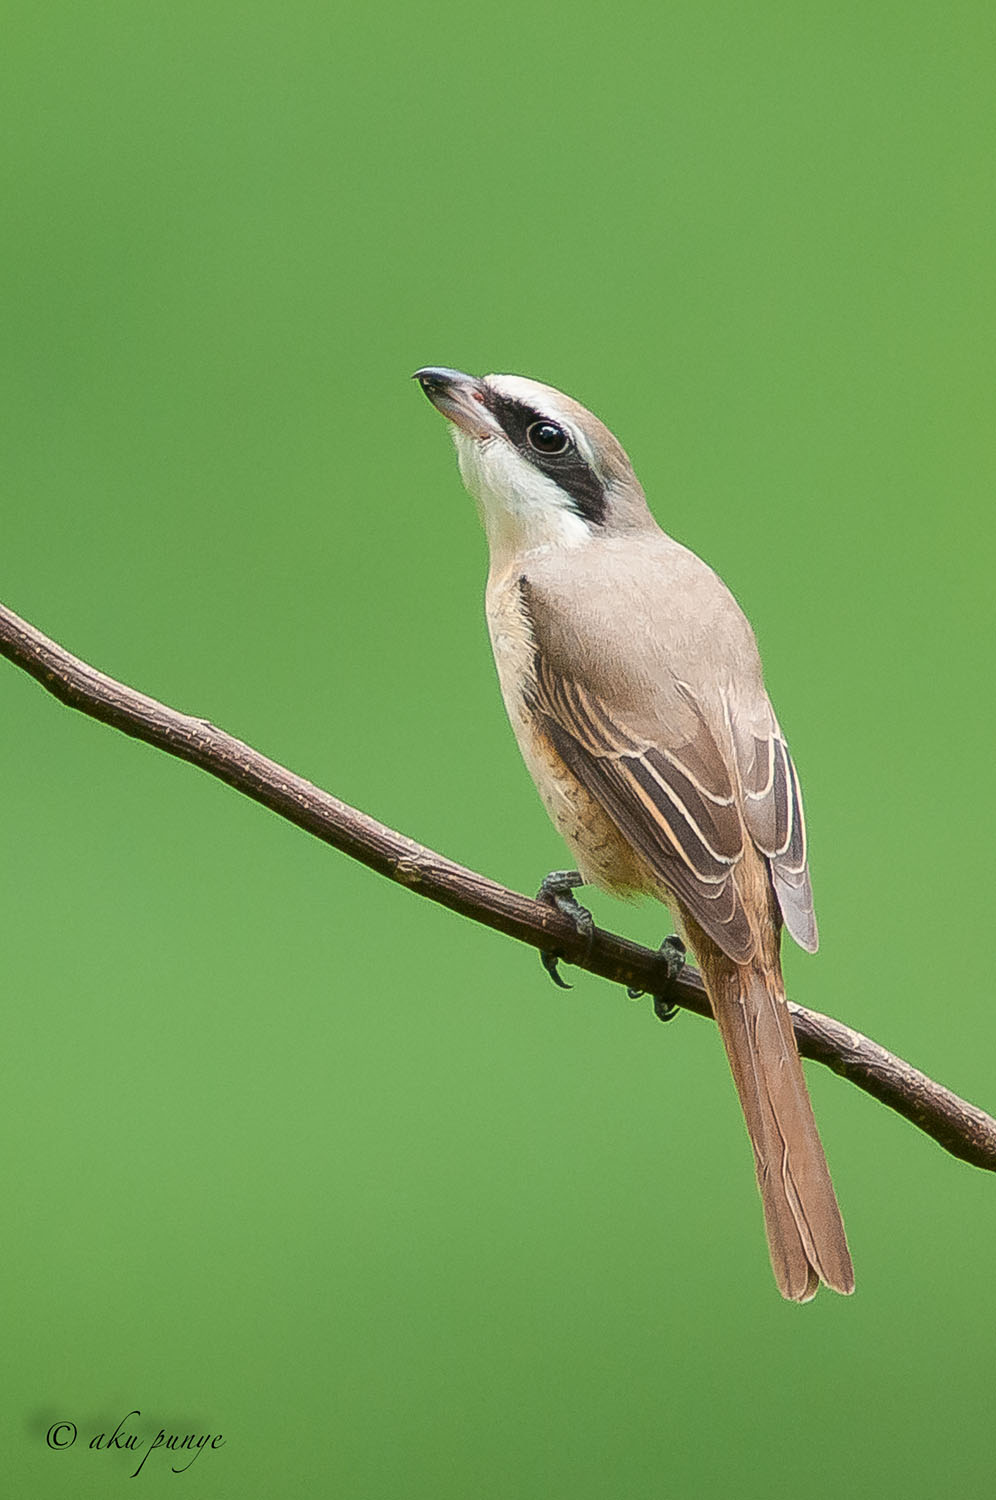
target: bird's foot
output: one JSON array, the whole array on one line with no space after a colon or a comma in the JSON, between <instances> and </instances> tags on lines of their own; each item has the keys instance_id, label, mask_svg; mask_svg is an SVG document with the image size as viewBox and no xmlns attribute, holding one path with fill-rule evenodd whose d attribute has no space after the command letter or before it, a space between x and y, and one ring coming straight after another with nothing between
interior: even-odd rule
<instances>
[{"instance_id":1,"label":"bird's foot","mask_svg":"<svg viewBox=\"0 0 996 1500\"><path fill-rule=\"evenodd\" d=\"M679 937L672 935L665 939L658 950L667 963L667 982L670 986L679 978L685 966L686 950L685 945ZM665 1022L672 1020L678 1013L679 1007L670 1000L666 994L654 994L653 999L654 1011L660 1021ZM630 999L639 999L646 992L628 987L627 994Z\"/></svg>"},{"instance_id":2,"label":"bird's foot","mask_svg":"<svg viewBox=\"0 0 996 1500\"><path fill-rule=\"evenodd\" d=\"M573 919L580 935L587 939L587 952L590 952L594 937L594 923L590 912L576 900L573 894L574 889L586 883L578 870L553 871L545 877L537 894L537 899L546 903ZM573 988L560 975L558 965L564 955L554 951L542 951L540 957L544 968L555 984L564 989Z\"/></svg>"}]
</instances>

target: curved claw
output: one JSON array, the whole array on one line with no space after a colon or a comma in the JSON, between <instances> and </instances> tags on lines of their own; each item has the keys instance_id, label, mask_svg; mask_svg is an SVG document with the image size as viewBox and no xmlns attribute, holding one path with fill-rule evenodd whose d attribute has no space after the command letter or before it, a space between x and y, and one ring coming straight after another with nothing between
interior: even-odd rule
<instances>
[{"instance_id":1,"label":"curved claw","mask_svg":"<svg viewBox=\"0 0 996 1500\"><path fill-rule=\"evenodd\" d=\"M541 963L550 977L557 986L568 991L574 987L559 974L558 965L561 959L561 955L552 951L540 951Z\"/></svg>"}]
</instances>

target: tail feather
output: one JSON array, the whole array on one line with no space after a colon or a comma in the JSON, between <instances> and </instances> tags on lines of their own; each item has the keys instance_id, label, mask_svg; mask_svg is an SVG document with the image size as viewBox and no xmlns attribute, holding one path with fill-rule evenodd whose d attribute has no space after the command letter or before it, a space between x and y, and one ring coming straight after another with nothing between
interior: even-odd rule
<instances>
[{"instance_id":1,"label":"tail feather","mask_svg":"<svg viewBox=\"0 0 996 1500\"><path fill-rule=\"evenodd\" d=\"M774 1275L784 1298L802 1302L812 1299L820 1281L844 1295L854 1291L854 1278L844 1228L808 1094L780 975L754 964L741 966L715 951L703 964L703 974L734 1078L753 1147Z\"/></svg>"}]
</instances>

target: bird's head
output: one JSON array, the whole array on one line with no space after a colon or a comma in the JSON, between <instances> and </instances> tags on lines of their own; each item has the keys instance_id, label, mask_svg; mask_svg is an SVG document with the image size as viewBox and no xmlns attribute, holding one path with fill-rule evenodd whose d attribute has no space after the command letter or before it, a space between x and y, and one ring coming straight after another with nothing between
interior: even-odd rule
<instances>
[{"instance_id":1,"label":"bird's head","mask_svg":"<svg viewBox=\"0 0 996 1500\"><path fill-rule=\"evenodd\" d=\"M462 479L478 504L494 558L554 546L577 546L602 536L651 524L643 493L624 449L600 420L572 398L542 383L514 375L491 375L479 378L449 368L425 367L415 375L427 397L452 424Z\"/></svg>"}]
</instances>

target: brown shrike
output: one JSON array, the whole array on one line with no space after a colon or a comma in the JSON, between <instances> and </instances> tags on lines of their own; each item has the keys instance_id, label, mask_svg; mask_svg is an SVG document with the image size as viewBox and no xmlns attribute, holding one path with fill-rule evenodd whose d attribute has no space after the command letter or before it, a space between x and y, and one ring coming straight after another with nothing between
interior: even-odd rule
<instances>
[{"instance_id":1,"label":"brown shrike","mask_svg":"<svg viewBox=\"0 0 996 1500\"><path fill-rule=\"evenodd\" d=\"M452 422L462 480L478 504L491 552L485 608L502 694L521 751L550 816L575 856L581 880L626 898L649 893L665 903L698 959L752 1140L774 1276L784 1297L806 1302L821 1282L844 1294L854 1289L845 1233L808 1096L784 991L779 955L781 925L810 953L818 947L799 782L764 686L754 633L728 589L700 558L659 530L623 447L590 411L549 386L516 376L474 377L446 368L424 368L416 376L430 401Z\"/></svg>"}]
</instances>

